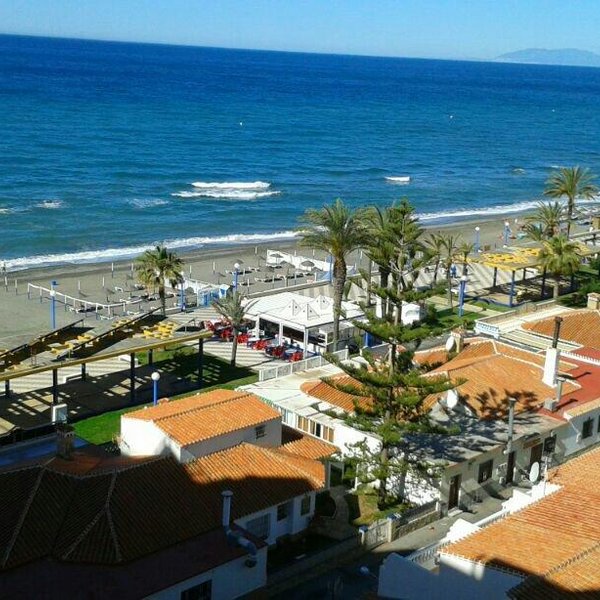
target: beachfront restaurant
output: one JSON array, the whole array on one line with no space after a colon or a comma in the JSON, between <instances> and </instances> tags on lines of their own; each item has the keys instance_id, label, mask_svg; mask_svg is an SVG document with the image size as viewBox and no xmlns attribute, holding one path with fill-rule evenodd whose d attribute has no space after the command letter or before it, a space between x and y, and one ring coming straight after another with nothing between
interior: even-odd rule
<instances>
[{"instance_id":1,"label":"beachfront restaurant","mask_svg":"<svg viewBox=\"0 0 600 600\"><path fill-rule=\"evenodd\" d=\"M322 295L312 298L289 292L284 292L250 301L246 306L245 317L255 324L251 334L255 337L277 338L281 342L299 346L306 352L318 354L324 352L333 340L333 299ZM339 349L343 348L360 333L351 321L363 318L364 314L358 305L351 302L342 302L342 317L340 321L340 338Z\"/></svg>"}]
</instances>

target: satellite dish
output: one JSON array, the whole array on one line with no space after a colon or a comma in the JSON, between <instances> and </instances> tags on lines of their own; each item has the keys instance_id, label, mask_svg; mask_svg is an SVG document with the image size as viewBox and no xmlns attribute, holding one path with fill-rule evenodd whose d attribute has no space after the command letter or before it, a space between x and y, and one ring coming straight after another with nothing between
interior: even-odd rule
<instances>
[{"instance_id":1,"label":"satellite dish","mask_svg":"<svg viewBox=\"0 0 600 600\"><path fill-rule=\"evenodd\" d=\"M458 394L455 389L450 389L447 393L446 400L446 404L449 409L453 409L458 403Z\"/></svg>"},{"instance_id":2,"label":"satellite dish","mask_svg":"<svg viewBox=\"0 0 600 600\"><path fill-rule=\"evenodd\" d=\"M449 352L454 348L455 344L455 339L453 336L449 336L445 344L445 348L447 352Z\"/></svg>"},{"instance_id":3,"label":"satellite dish","mask_svg":"<svg viewBox=\"0 0 600 600\"><path fill-rule=\"evenodd\" d=\"M540 471L540 466L539 462L534 462L531 466L529 473L529 480L531 483L535 483L539 479Z\"/></svg>"}]
</instances>

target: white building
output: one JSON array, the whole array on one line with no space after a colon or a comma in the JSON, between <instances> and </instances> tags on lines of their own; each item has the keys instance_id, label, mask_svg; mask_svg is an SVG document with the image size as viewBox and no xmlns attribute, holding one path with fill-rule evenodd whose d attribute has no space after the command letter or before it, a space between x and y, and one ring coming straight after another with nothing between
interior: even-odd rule
<instances>
[{"instance_id":1,"label":"white building","mask_svg":"<svg viewBox=\"0 0 600 600\"><path fill-rule=\"evenodd\" d=\"M290 292L283 292L262 297L248 302L245 311L245 318L255 322L254 334L258 337L261 332L267 335L277 336L279 340L301 344L302 348L313 353L321 353L332 342L334 316L332 299L323 295L313 298ZM351 322L363 317L363 312L358 305L351 302L342 302L342 318L340 322L340 347L352 339L358 331Z\"/></svg>"},{"instance_id":2,"label":"white building","mask_svg":"<svg viewBox=\"0 0 600 600\"><path fill-rule=\"evenodd\" d=\"M121 418L120 448L124 456L171 455L182 463L246 442L269 447L281 446L281 418L278 412L267 406L252 394L227 390L215 390L172 402L168 402L124 414Z\"/></svg>"}]
</instances>

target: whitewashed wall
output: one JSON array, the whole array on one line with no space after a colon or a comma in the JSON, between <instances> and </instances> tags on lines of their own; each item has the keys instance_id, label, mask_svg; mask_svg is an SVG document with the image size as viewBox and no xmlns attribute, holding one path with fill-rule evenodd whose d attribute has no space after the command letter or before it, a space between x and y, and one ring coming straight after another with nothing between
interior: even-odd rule
<instances>
[{"instance_id":1,"label":"whitewashed wall","mask_svg":"<svg viewBox=\"0 0 600 600\"><path fill-rule=\"evenodd\" d=\"M245 565L246 555L211 570L179 583L171 587L148 596L146 600L180 600L182 592L205 581L212 580L212 600L231 600L247 594L266 585L267 575L266 576L267 547L258 550L256 567L250 568Z\"/></svg>"},{"instance_id":2,"label":"whitewashed wall","mask_svg":"<svg viewBox=\"0 0 600 600\"><path fill-rule=\"evenodd\" d=\"M121 438L120 445L121 453L126 456L148 456L171 455L179 461L181 457L180 447L165 436L163 432L155 426L153 422L139 419L127 418L123 416L121 419Z\"/></svg>"}]
</instances>

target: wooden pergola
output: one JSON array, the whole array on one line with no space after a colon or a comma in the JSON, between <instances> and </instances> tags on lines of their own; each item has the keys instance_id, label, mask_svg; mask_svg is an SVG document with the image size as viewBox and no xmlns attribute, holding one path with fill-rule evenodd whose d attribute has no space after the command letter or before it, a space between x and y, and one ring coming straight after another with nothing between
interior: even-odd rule
<instances>
[{"instance_id":1,"label":"wooden pergola","mask_svg":"<svg viewBox=\"0 0 600 600\"><path fill-rule=\"evenodd\" d=\"M524 280L528 269L534 269L541 266L540 255L542 248L539 244L531 244L517 247L509 247L502 250L487 252L468 258L468 263L477 263L493 270L493 277L492 288L495 288L497 284L497 275L499 270L511 272L511 279L509 295L509 306L512 307L515 293L515 284L517 271L523 270L523 278ZM576 241L574 241L578 248L578 253L582 258L600 253L600 247L592 246Z\"/></svg>"}]
</instances>

